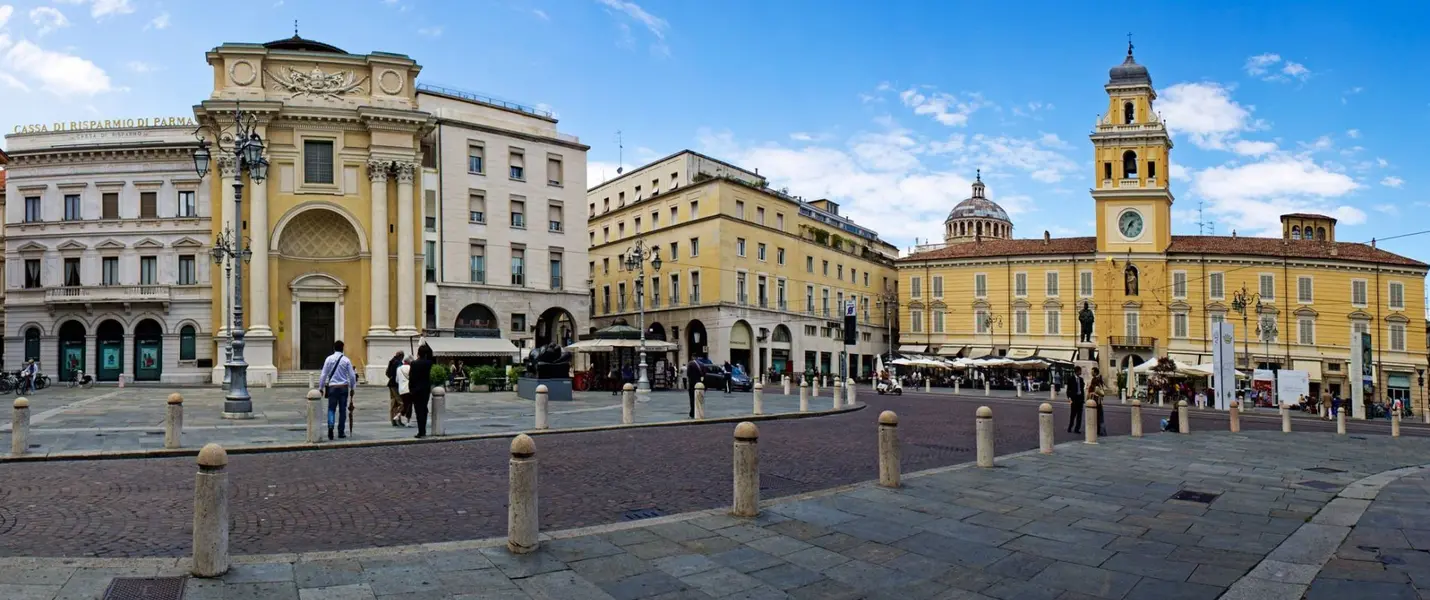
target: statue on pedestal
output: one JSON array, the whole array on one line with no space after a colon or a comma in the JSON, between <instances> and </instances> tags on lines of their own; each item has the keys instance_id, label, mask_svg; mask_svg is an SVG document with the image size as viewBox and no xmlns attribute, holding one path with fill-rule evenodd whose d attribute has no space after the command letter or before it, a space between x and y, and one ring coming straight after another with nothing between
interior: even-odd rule
<instances>
[{"instance_id":1,"label":"statue on pedestal","mask_svg":"<svg viewBox=\"0 0 1430 600\"><path fill-rule=\"evenodd\" d=\"M563 378L569 378L570 374L571 353L554 340L549 345L533 348L524 362L526 376L540 379Z\"/></svg>"},{"instance_id":2,"label":"statue on pedestal","mask_svg":"<svg viewBox=\"0 0 1430 600\"><path fill-rule=\"evenodd\" d=\"M1095 317L1093 312L1090 308L1088 302L1084 302L1082 309L1078 312L1078 318L1080 325L1081 333L1080 342L1092 342L1092 338L1093 326Z\"/></svg>"}]
</instances>

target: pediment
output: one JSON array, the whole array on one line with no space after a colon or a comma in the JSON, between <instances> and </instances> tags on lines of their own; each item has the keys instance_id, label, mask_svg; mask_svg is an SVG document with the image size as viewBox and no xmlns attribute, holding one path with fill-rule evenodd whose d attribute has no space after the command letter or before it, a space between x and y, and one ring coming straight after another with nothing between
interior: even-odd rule
<instances>
[{"instance_id":1,"label":"pediment","mask_svg":"<svg viewBox=\"0 0 1430 600\"><path fill-rule=\"evenodd\" d=\"M981 309L985 310L990 308L990 304L985 300L980 299L972 301L971 308L976 310Z\"/></svg>"},{"instance_id":2,"label":"pediment","mask_svg":"<svg viewBox=\"0 0 1430 600\"><path fill-rule=\"evenodd\" d=\"M146 238L134 244L134 248L139 249L160 249L165 248L163 244L152 238Z\"/></svg>"},{"instance_id":3,"label":"pediment","mask_svg":"<svg viewBox=\"0 0 1430 600\"><path fill-rule=\"evenodd\" d=\"M1402 314L1398 313L1394 313L1385 317L1386 322L1399 323L1409 323L1410 320Z\"/></svg>"},{"instance_id":4,"label":"pediment","mask_svg":"<svg viewBox=\"0 0 1430 600\"><path fill-rule=\"evenodd\" d=\"M1309 317L1314 318L1319 316L1318 312L1311 308L1303 306L1293 311L1293 315L1300 317Z\"/></svg>"},{"instance_id":5,"label":"pediment","mask_svg":"<svg viewBox=\"0 0 1430 600\"><path fill-rule=\"evenodd\" d=\"M99 250L121 250L126 247L123 243L113 239L108 239L96 245L95 248Z\"/></svg>"},{"instance_id":6,"label":"pediment","mask_svg":"<svg viewBox=\"0 0 1430 600\"><path fill-rule=\"evenodd\" d=\"M58 245L57 249L62 251L71 250L83 250L88 249L88 246L75 240L68 240Z\"/></svg>"},{"instance_id":7,"label":"pediment","mask_svg":"<svg viewBox=\"0 0 1430 600\"><path fill-rule=\"evenodd\" d=\"M1182 300L1176 300L1169 304L1169 309L1178 312L1187 312L1191 310L1191 305Z\"/></svg>"},{"instance_id":8,"label":"pediment","mask_svg":"<svg viewBox=\"0 0 1430 600\"><path fill-rule=\"evenodd\" d=\"M20 246L16 251L23 253L40 253L49 250L49 248L39 243L31 241Z\"/></svg>"},{"instance_id":9,"label":"pediment","mask_svg":"<svg viewBox=\"0 0 1430 600\"><path fill-rule=\"evenodd\" d=\"M1263 304L1258 307L1257 312L1259 314L1267 314L1274 315L1279 314L1279 309L1275 305L1269 304Z\"/></svg>"},{"instance_id":10,"label":"pediment","mask_svg":"<svg viewBox=\"0 0 1430 600\"><path fill-rule=\"evenodd\" d=\"M1206 312L1226 312L1230 309L1226 305L1220 302L1212 302L1207 304L1205 308Z\"/></svg>"},{"instance_id":11,"label":"pediment","mask_svg":"<svg viewBox=\"0 0 1430 600\"><path fill-rule=\"evenodd\" d=\"M911 300L909 303L909 307L912 309L921 309L925 307L925 304L920 300Z\"/></svg>"},{"instance_id":12,"label":"pediment","mask_svg":"<svg viewBox=\"0 0 1430 600\"><path fill-rule=\"evenodd\" d=\"M1140 309L1142 305L1140 301L1128 301L1122 304L1122 309Z\"/></svg>"},{"instance_id":13,"label":"pediment","mask_svg":"<svg viewBox=\"0 0 1430 600\"><path fill-rule=\"evenodd\" d=\"M1021 298L1016 300L1011 304L1015 308L1021 308L1025 309L1029 307L1030 303L1025 299Z\"/></svg>"},{"instance_id":14,"label":"pediment","mask_svg":"<svg viewBox=\"0 0 1430 600\"><path fill-rule=\"evenodd\" d=\"M1373 315L1361 310L1357 310L1352 312L1347 316L1351 320L1358 320L1369 321L1374 319Z\"/></svg>"},{"instance_id":15,"label":"pediment","mask_svg":"<svg viewBox=\"0 0 1430 600\"><path fill-rule=\"evenodd\" d=\"M1049 298L1043 302L1043 307L1050 309L1058 309L1062 307L1062 302L1055 298Z\"/></svg>"},{"instance_id":16,"label":"pediment","mask_svg":"<svg viewBox=\"0 0 1430 600\"><path fill-rule=\"evenodd\" d=\"M930 307L934 309L943 309L948 306L941 300L935 300L931 302Z\"/></svg>"},{"instance_id":17,"label":"pediment","mask_svg":"<svg viewBox=\"0 0 1430 600\"><path fill-rule=\"evenodd\" d=\"M173 242L172 246L178 248L187 248L204 247L204 243L191 237L185 237L174 242Z\"/></svg>"}]
</instances>

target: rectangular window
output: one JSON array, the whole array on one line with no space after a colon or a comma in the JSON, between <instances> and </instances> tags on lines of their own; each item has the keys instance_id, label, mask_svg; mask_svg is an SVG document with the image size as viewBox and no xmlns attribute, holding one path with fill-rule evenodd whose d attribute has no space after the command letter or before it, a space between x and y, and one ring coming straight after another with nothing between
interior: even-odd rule
<instances>
[{"instance_id":1,"label":"rectangular window","mask_svg":"<svg viewBox=\"0 0 1430 600\"><path fill-rule=\"evenodd\" d=\"M1275 316L1267 315L1260 318L1259 335L1259 339L1264 342L1273 342L1277 341L1279 331L1276 325L1277 320Z\"/></svg>"},{"instance_id":2,"label":"rectangular window","mask_svg":"<svg viewBox=\"0 0 1430 600\"><path fill-rule=\"evenodd\" d=\"M1359 336L1369 331L1368 324L1363 321L1357 321L1352 323L1352 331L1355 336L1355 339L1359 339Z\"/></svg>"},{"instance_id":3,"label":"rectangular window","mask_svg":"<svg viewBox=\"0 0 1430 600\"><path fill-rule=\"evenodd\" d=\"M912 332L917 333L922 332L922 311L911 311L910 315L911 327Z\"/></svg>"},{"instance_id":4,"label":"rectangular window","mask_svg":"<svg viewBox=\"0 0 1430 600\"><path fill-rule=\"evenodd\" d=\"M672 306L679 304L682 291L680 285L679 274L671 274L670 279L670 300Z\"/></svg>"},{"instance_id":5,"label":"rectangular window","mask_svg":"<svg viewBox=\"0 0 1430 600\"><path fill-rule=\"evenodd\" d=\"M1389 325L1390 349L1393 351L1405 351L1405 339L1406 329L1405 324L1393 323Z\"/></svg>"},{"instance_id":6,"label":"rectangular window","mask_svg":"<svg viewBox=\"0 0 1430 600\"><path fill-rule=\"evenodd\" d=\"M320 140L304 140L304 182L308 184L334 184L334 146L332 141Z\"/></svg>"},{"instance_id":7,"label":"rectangular window","mask_svg":"<svg viewBox=\"0 0 1430 600\"><path fill-rule=\"evenodd\" d=\"M932 321L931 326L933 333L945 333L945 313L941 310L933 310L931 320Z\"/></svg>"},{"instance_id":8,"label":"rectangular window","mask_svg":"<svg viewBox=\"0 0 1430 600\"><path fill-rule=\"evenodd\" d=\"M618 231L617 240L621 239L625 237L625 226L624 222L621 222L617 224L618 226Z\"/></svg>"},{"instance_id":9,"label":"rectangular window","mask_svg":"<svg viewBox=\"0 0 1430 600\"><path fill-rule=\"evenodd\" d=\"M1188 314L1179 312L1173 314L1173 337L1178 338L1184 338L1188 337Z\"/></svg>"},{"instance_id":10,"label":"rectangular window","mask_svg":"<svg viewBox=\"0 0 1430 600\"><path fill-rule=\"evenodd\" d=\"M1173 286L1172 295L1174 298L1185 299L1188 293L1187 278L1187 273L1183 271L1173 272Z\"/></svg>"},{"instance_id":11,"label":"rectangular window","mask_svg":"<svg viewBox=\"0 0 1430 600\"><path fill-rule=\"evenodd\" d=\"M830 297L828 288L823 288L821 291L821 306L822 314L826 317L830 316L831 312L830 307Z\"/></svg>"},{"instance_id":12,"label":"rectangular window","mask_svg":"<svg viewBox=\"0 0 1430 600\"><path fill-rule=\"evenodd\" d=\"M989 327L991 324L988 316L988 312L984 310L976 310L974 315L975 319L975 331L980 334L989 333Z\"/></svg>"},{"instance_id":13,"label":"rectangular window","mask_svg":"<svg viewBox=\"0 0 1430 600\"><path fill-rule=\"evenodd\" d=\"M760 307L768 307L768 285L766 276L760 275L757 279L757 299Z\"/></svg>"},{"instance_id":14,"label":"rectangular window","mask_svg":"<svg viewBox=\"0 0 1430 600\"><path fill-rule=\"evenodd\" d=\"M1113 171L1112 164L1111 162L1104 162L1103 176L1104 180L1111 180Z\"/></svg>"},{"instance_id":15,"label":"rectangular window","mask_svg":"<svg viewBox=\"0 0 1430 600\"><path fill-rule=\"evenodd\" d=\"M468 172L474 174L484 174L484 147L480 145L469 145L468 160Z\"/></svg>"},{"instance_id":16,"label":"rectangular window","mask_svg":"<svg viewBox=\"0 0 1430 600\"><path fill-rule=\"evenodd\" d=\"M777 264L782 266L786 264L785 257L785 248L777 248Z\"/></svg>"},{"instance_id":17,"label":"rectangular window","mask_svg":"<svg viewBox=\"0 0 1430 600\"><path fill-rule=\"evenodd\" d=\"M511 318L512 320L512 330L515 332L522 332L526 331L526 317L524 313L513 313Z\"/></svg>"},{"instance_id":18,"label":"rectangular window","mask_svg":"<svg viewBox=\"0 0 1430 600\"><path fill-rule=\"evenodd\" d=\"M1139 314L1135 312L1125 313L1125 326L1124 335L1130 338L1137 338L1139 335Z\"/></svg>"},{"instance_id":19,"label":"rectangular window","mask_svg":"<svg viewBox=\"0 0 1430 600\"><path fill-rule=\"evenodd\" d=\"M563 206L556 204L550 204L548 207L548 231L559 233L563 231L564 225Z\"/></svg>"},{"instance_id":20,"label":"rectangular window","mask_svg":"<svg viewBox=\"0 0 1430 600\"><path fill-rule=\"evenodd\" d=\"M737 256L742 257L746 257L746 240L743 238L737 238L736 251L737 249Z\"/></svg>"},{"instance_id":21,"label":"rectangular window","mask_svg":"<svg viewBox=\"0 0 1430 600\"><path fill-rule=\"evenodd\" d=\"M1156 162L1149 160L1147 163L1147 177L1150 179L1154 179L1157 177L1156 166Z\"/></svg>"},{"instance_id":22,"label":"rectangular window","mask_svg":"<svg viewBox=\"0 0 1430 600\"><path fill-rule=\"evenodd\" d=\"M747 282L747 274L744 272L736 272L736 278L737 300L739 305L748 305Z\"/></svg>"},{"instance_id":23,"label":"rectangular window","mask_svg":"<svg viewBox=\"0 0 1430 600\"><path fill-rule=\"evenodd\" d=\"M829 274L829 261L823 259L822 264L822 274L827 277Z\"/></svg>"},{"instance_id":24,"label":"rectangular window","mask_svg":"<svg viewBox=\"0 0 1430 600\"><path fill-rule=\"evenodd\" d=\"M1399 282L1389 282L1389 307L1393 309L1405 309L1404 290L1404 285Z\"/></svg>"},{"instance_id":25,"label":"rectangular window","mask_svg":"<svg viewBox=\"0 0 1430 600\"><path fill-rule=\"evenodd\" d=\"M779 279L777 282L777 305L779 310L788 310L787 299L787 282L783 279Z\"/></svg>"},{"instance_id":26,"label":"rectangular window","mask_svg":"<svg viewBox=\"0 0 1430 600\"><path fill-rule=\"evenodd\" d=\"M1353 306L1362 307L1367 306L1368 300L1368 282L1365 280L1352 280L1352 295L1351 302Z\"/></svg>"},{"instance_id":27,"label":"rectangular window","mask_svg":"<svg viewBox=\"0 0 1430 600\"><path fill-rule=\"evenodd\" d=\"M603 313L608 314L611 312L610 295L610 286L603 286L602 311Z\"/></svg>"},{"instance_id":28,"label":"rectangular window","mask_svg":"<svg viewBox=\"0 0 1430 600\"><path fill-rule=\"evenodd\" d=\"M736 218L744 220L745 216L745 205L743 201L736 200Z\"/></svg>"},{"instance_id":29,"label":"rectangular window","mask_svg":"<svg viewBox=\"0 0 1430 600\"><path fill-rule=\"evenodd\" d=\"M911 298L922 298L922 284L921 277L912 277L910 280L910 288Z\"/></svg>"},{"instance_id":30,"label":"rectangular window","mask_svg":"<svg viewBox=\"0 0 1430 600\"><path fill-rule=\"evenodd\" d=\"M699 257L699 237L690 239L690 257Z\"/></svg>"},{"instance_id":31,"label":"rectangular window","mask_svg":"<svg viewBox=\"0 0 1430 600\"><path fill-rule=\"evenodd\" d=\"M563 185L564 177L562 157L548 156L547 167L548 185L559 187Z\"/></svg>"},{"instance_id":32,"label":"rectangular window","mask_svg":"<svg viewBox=\"0 0 1430 600\"><path fill-rule=\"evenodd\" d=\"M757 259L761 261L767 261L767 247L765 243L758 243L757 248Z\"/></svg>"},{"instance_id":33,"label":"rectangular window","mask_svg":"<svg viewBox=\"0 0 1430 600\"><path fill-rule=\"evenodd\" d=\"M987 275L979 272L975 277L974 295L978 298L986 298L987 294Z\"/></svg>"},{"instance_id":34,"label":"rectangular window","mask_svg":"<svg viewBox=\"0 0 1430 600\"><path fill-rule=\"evenodd\" d=\"M1090 271L1083 271L1079 273L1079 295L1082 297L1091 297L1093 294L1093 273Z\"/></svg>"},{"instance_id":35,"label":"rectangular window","mask_svg":"<svg viewBox=\"0 0 1430 600\"><path fill-rule=\"evenodd\" d=\"M813 314L815 310L814 286L806 286L806 297L807 301L806 306L806 312Z\"/></svg>"},{"instance_id":36,"label":"rectangular window","mask_svg":"<svg viewBox=\"0 0 1430 600\"><path fill-rule=\"evenodd\" d=\"M509 152L509 175L510 179L521 181L525 179L524 164L524 155L521 151L513 150Z\"/></svg>"},{"instance_id":37,"label":"rectangular window","mask_svg":"<svg viewBox=\"0 0 1430 600\"><path fill-rule=\"evenodd\" d=\"M1027 296L1027 273L1015 273L1014 278L1014 296Z\"/></svg>"},{"instance_id":38,"label":"rectangular window","mask_svg":"<svg viewBox=\"0 0 1430 600\"><path fill-rule=\"evenodd\" d=\"M524 215L525 203L521 200L510 200L510 223L511 227L525 229L525 213Z\"/></svg>"},{"instance_id":39,"label":"rectangular window","mask_svg":"<svg viewBox=\"0 0 1430 600\"><path fill-rule=\"evenodd\" d=\"M776 228L782 231L784 230L784 215L781 213L776 213Z\"/></svg>"},{"instance_id":40,"label":"rectangular window","mask_svg":"<svg viewBox=\"0 0 1430 600\"><path fill-rule=\"evenodd\" d=\"M642 188L640 185L636 185L634 189L634 200L638 202L643 199Z\"/></svg>"},{"instance_id":41,"label":"rectangular window","mask_svg":"<svg viewBox=\"0 0 1430 600\"><path fill-rule=\"evenodd\" d=\"M942 298L944 294L943 284L944 280L943 276L934 276L931 278L932 292L932 298Z\"/></svg>"},{"instance_id":42,"label":"rectangular window","mask_svg":"<svg viewBox=\"0 0 1430 600\"><path fill-rule=\"evenodd\" d=\"M513 248L511 258L511 284L515 286L525 286L525 274L524 270L525 264L525 254L524 249L518 248Z\"/></svg>"},{"instance_id":43,"label":"rectangular window","mask_svg":"<svg viewBox=\"0 0 1430 600\"><path fill-rule=\"evenodd\" d=\"M37 222L41 221L41 199L38 197L26 197L24 205L25 207L25 212L24 223Z\"/></svg>"},{"instance_id":44,"label":"rectangular window","mask_svg":"<svg viewBox=\"0 0 1430 600\"><path fill-rule=\"evenodd\" d=\"M1273 274L1261 274L1259 278L1259 295L1262 300L1275 300L1275 279Z\"/></svg>"},{"instance_id":45,"label":"rectangular window","mask_svg":"<svg viewBox=\"0 0 1430 600\"><path fill-rule=\"evenodd\" d=\"M426 282L435 282L437 273L436 265L437 261L437 252L436 241L425 241L423 258L424 264L424 277Z\"/></svg>"},{"instance_id":46,"label":"rectangular window","mask_svg":"<svg viewBox=\"0 0 1430 600\"><path fill-rule=\"evenodd\" d=\"M559 290L563 289L563 283L562 254L552 252L549 256L549 267L550 285L552 290Z\"/></svg>"},{"instance_id":47,"label":"rectangular window","mask_svg":"<svg viewBox=\"0 0 1430 600\"><path fill-rule=\"evenodd\" d=\"M836 265L836 278L841 281L843 281L843 265Z\"/></svg>"},{"instance_id":48,"label":"rectangular window","mask_svg":"<svg viewBox=\"0 0 1430 600\"><path fill-rule=\"evenodd\" d=\"M25 266L25 288L32 289L41 287L41 261L37 259L26 259L24 264Z\"/></svg>"},{"instance_id":49,"label":"rectangular window","mask_svg":"<svg viewBox=\"0 0 1430 600\"><path fill-rule=\"evenodd\" d=\"M1211 298L1220 300L1225 298L1224 274L1220 272L1214 272L1209 274L1209 294Z\"/></svg>"},{"instance_id":50,"label":"rectangular window","mask_svg":"<svg viewBox=\"0 0 1430 600\"><path fill-rule=\"evenodd\" d=\"M185 191L179 191L177 197L177 216L182 218L185 217L197 217L196 204L196 192L187 190Z\"/></svg>"},{"instance_id":51,"label":"rectangular window","mask_svg":"<svg viewBox=\"0 0 1430 600\"><path fill-rule=\"evenodd\" d=\"M119 219L119 193L115 192L107 192L102 194L102 219L109 220Z\"/></svg>"},{"instance_id":52,"label":"rectangular window","mask_svg":"<svg viewBox=\"0 0 1430 600\"><path fill-rule=\"evenodd\" d=\"M469 221L472 223L486 223L485 212L485 198L484 193L478 192L474 192L469 195Z\"/></svg>"},{"instance_id":53,"label":"rectangular window","mask_svg":"<svg viewBox=\"0 0 1430 600\"><path fill-rule=\"evenodd\" d=\"M814 259L810 256L806 256L806 269L808 273L814 273Z\"/></svg>"},{"instance_id":54,"label":"rectangular window","mask_svg":"<svg viewBox=\"0 0 1430 600\"><path fill-rule=\"evenodd\" d=\"M691 272L691 304L699 304L700 300L700 272Z\"/></svg>"},{"instance_id":55,"label":"rectangular window","mask_svg":"<svg viewBox=\"0 0 1430 600\"><path fill-rule=\"evenodd\" d=\"M153 219L158 218L157 211L157 192L141 192L140 197L140 219Z\"/></svg>"},{"instance_id":56,"label":"rectangular window","mask_svg":"<svg viewBox=\"0 0 1430 600\"><path fill-rule=\"evenodd\" d=\"M678 207L670 207L670 224L675 225L678 221Z\"/></svg>"},{"instance_id":57,"label":"rectangular window","mask_svg":"<svg viewBox=\"0 0 1430 600\"><path fill-rule=\"evenodd\" d=\"M670 250L669 249L668 259L672 261L678 260L679 255L678 246L678 242L671 242L669 246Z\"/></svg>"},{"instance_id":58,"label":"rectangular window","mask_svg":"<svg viewBox=\"0 0 1430 600\"><path fill-rule=\"evenodd\" d=\"M870 286L869 285L869 273L866 271L863 275L863 285L866 287Z\"/></svg>"},{"instance_id":59,"label":"rectangular window","mask_svg":"<svg viewBox=\"0 0 1430 600\"><path fill-rule=\"evenodd\" d=\"M140 267L141 269L140 285L153 285L157 283L157 257L151 256L141 257Z\"/></svg>"},{"instance_id":60,"label":"rectangular window","mask_svg":"<svg viewBox=\"0 0 1430 600\"><path fill-rule=\"evenodd\" d=\"M1309 304L1313 302L1313 282L1311 277L1307 276L1302 276L1297 279L1298 302L1305 304Z\"/></svg>"},{"instance_id":61,"label":"rectangular window","mask_svg":"<svg viewBox=\"0 0 1430 600\"><path fill-rule=\"evenodd\" d=\"M1046 333L1049 335L1060 335L1060 313L1056 310L1048 310L1046 313Z\"/></svg>"},{"instance_id":62,"label":"rectangular window","mask_svg":"<svg viewBox=\"0 0 1430 600\"><path fill-rule=\"evenodd\" d=\"M691 201L690 205L689 216L689 220L694 220L698 217L699 203L698 201Z\"/></svg>"},{"instance_id":63,"label":"rectangular window","mask_svg":"<svg viewBox=\"0 0 1430 600\"><path fill-rule=\"evenodd\" d=\"M1314 345L1314 320L1307 318L1298 319L1299 339L1299 343L1303 345Z\"/></svg>"},{"instance_id":64,"label":"rectangular window","mask_svg":"<svg viewBox=\"0 0 1430 600\"><path fill-rule=\"evenodd\" d=\"M765 209L762 207L756 207L756 220L758 224L763 225L765 224Z\"/></svg>"},{"instance_id":65,"label":"rectangular window","mask_svg":"<svg viewBox=\"0 0 1430 600\"><path fill-rule=\"evenodd\" d=\"M1020 309L1020 310L1015 311L1015 333L1017 334L1024 335L1028 333L1028 312L1025 310Z\"/></svg>"},{"instance_id":66,"label":"rectangular window","mask_svg":"<svg viewBox=\"0 0 1430 600\"><path fill-rule=\"evenodd\" d=\"M1060 295L1060 274L1056 271L1050 271L1045 273L1046 287L1046 295L1050 297L1055 297Z\"/></svg>"},{"instance_id":67,"label":"rectangular window","mask_svg":"<svg viewBox=\"0 0 1430 600\"><path fill-rule=\"evenodd\" d=\"M193 285L197 283L196 270L196 263L194 255L182 255L178 257L178 268L177 281L178 285Z\"/></svg>"},{"instance_id":68,"label":"rectangular window","mask_svg":"<svg viewBox=\"0 0 1430 600\"><path fill-rule=\"evenodd\" d=\"M77 194L68 194L64 196L64 220L69 221L79 220L82 218L81 211L81 196Z\"/></svg>"},{"instance_id":69,"label":"rectangular window","mask_svg":"<svg viewBox=\"0 0 1430 600\"><path fill-rule=\"evenodd\" d=\"M102 285L109 286L119 285L119 257L102 257Z\"/></svg>"},{"instance_id":70,"label":"rectangular window","mask_svg":"<svg viewBox=\"0 0 1430 600\"><path fill-rule=\"evenodd\" d=\"M485 284L486 280L485 246L481 244L471 244L469 252L469 278L472 283Z\"/></svg>"},{"instance_id":71,"label":"rectangular window","mask_svg":"<svg viewBox=\"0 0 1430 600\"><path fill-rule=\"evenodd\" d=\"M661 279L657 276L652 276L650 280L649 287L651 302L651 306L655 308L659 308L661 299Z\"/></svg>"},{"instance_id":72,"label":"rectangular window","mask_svg":"<svg viewBox=\"0 0 1430 600\"><path fill-rule=\"evenodd\" d=\"M82 285L80 273L80 258L65 258L63 263L64 271L64 278L65 286L70 287L76 287Z\"/></svg>"}]
</instances>

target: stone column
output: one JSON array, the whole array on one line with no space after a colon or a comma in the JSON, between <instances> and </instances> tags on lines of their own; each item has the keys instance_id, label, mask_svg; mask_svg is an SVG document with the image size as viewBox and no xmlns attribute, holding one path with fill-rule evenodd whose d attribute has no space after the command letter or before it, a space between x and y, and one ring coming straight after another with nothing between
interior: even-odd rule
<instances>
[{"instance_id":1,"label":"stone column","mask_svg":"<svg viewBox=\"0 0 1430 600\"><path fill-rule=\"evenodd\" d=\"M734 492L732 515L742 517L753 517L759 514L759 487L758 428L752 422L741 422L735 429L733 470Z\"/></svg>"},{"instance_id":2,"label":"stone column","mask_svg":"<svg viewBox=\"0 0 1430 600\"><path fill-rule=\"evenodd\" d=\"M1038 423L1039 427L1040 454L1049 454L1053 453L1054 439L1054 433L1053 429L1054 425L1053 408L1050 403L1042 403L1039 407Z\"/></svg>"},{"instance_id":3,"label":"stone column","mask_svg":"<svg viewBox=\"0 0 1430 600\"><path fill-rule=\"evenodd\" d=\"M250 209L249 229L251 233L252 260L249 266L250 282L247 289L250 294L245 310L246 336L271 337L273 334L269 322L269 237L267 183L253 183L247 187Z\"/></svg>"},{"instance_id":4,"label":"stone column","mask_svg":"<svg viewBox=\"0 0 1430 600\"><path fill-rule=\"evenodd\" d=\"M901 486L901 469L900 462L901 456L897 432L898 418L895 412L886 410L881 413L878 420L879 485L885 487L896 488Z\"/></svg>"},{"instance_id":5,"label":"stone column","mask_svg":"<svg viewBox=\"0 0 1430 600\"><path fill-rule=\"evenodd\" d=\"M535 451L534 441L527 434L519 434L512 441L510 447L509 480L508 539L507 546L510 552L517 554L525 554L535 551L538 546L539 523L538 498L538 467Z\"/></svg>"},{"instance_id":6,"label":"stone column","mask_svg":"<svg viewBox=\"0 0 1430 600\"><path fill-rule=\"evenodd\" d=\"M388 225L387 208L387 173L390 163L371 159L368 164L371 186L370 263L371 267L370 312L370 324L368 335L385 336L391 334L388 297L389 277Z\"/></svg>"},{"instance_id":7,"label":"stone column","mask_svg":"<svg viewBox=\"0 0 1430 600\"><path fill-rule=\"evenodd\" d=\"M13 404L13 409L11 439L11 455L20 456L26 453L28 449L28 437L30 422L30 412L29 403L26 398L17 398Z\"/></svg>"},{"instance_id":8,"label":"stone column","mask_svg":"<svg viewBox=\"0 0 1430 600\"><path fill-rule=\"evenodd\" d=\"M409 162L397 163L396 170L398 182L397 210L398 214L397 261L397 336L417 336L415 303L416 291L419 285L415 277L415 250L416 238L414 218L414 206L416 202L413 179L415 173L419 172L415 163Z\"/></svg>"},{"instance_id":9,"label":"stone column","mask_svg":"<svg viewBox=\"0 0 1430 600\"><path fill-rule=\"evenodd\" d=\"M993 414L990 408L984 405L976 410L976 463L979 468L990 468L994 466L994 454L995 450L994 441Z\"/></svg>"},{"instance_id":10,"label":"stone column","mask_svg":"<svg viewBox=\"0 0 1430 600\"><path fill-rule=\"evenodd\" d=\"M1140 400L1133 398L1131 405L1131 437L1138 438L1142 437L1143 432L1142 423L1142 405Z\"/></svg>"},{"instance_id":11,"label":"stone column","mask_svg":"<svg viewBox=\"0 0 1430 600\"><path fill-rule=\"evenodd\" d=\"M193 521L193 554L191 573L199 577L218 577L229 570L229 528L227 459L225 450L219 445L211 443L204 446L197 457L199 470L196 476Z\"/></svg>"},{"instance_id":12,"label":"stone column","mask_svg":"<svg viewBox=\"0 0 1430 600\"><path fill-rule=\"evenodd\" d=\"M219 183L221 189L220 232L229 231L238 234L242 233L235 230L235 191L232 184L238 165L235 159L220 150L213 158L218 167ZM225 271L222 266L217 266L210 272L214 273L213 278L220 281L218 288L220 299L217 303L221 309L218 317L219 325L216 329L217 337L226 338L231 326L231 310L232 306L231 283L225 275ZM226 341L219 344L220 352L226 344ZM221 142L217 147L222 148Z\"/></svg>"},{"instance_id":13,"label":"stone column","mask_svg":"<svg viewBox=\"0 0 1430 600\"><path fill-rule=\"evenodd\" d=\"M171 393L167 399L166 423L164 441L164 447L168 449L180 448L183 425L183 399L180 393Z\"/></svg>"}]
</instances>

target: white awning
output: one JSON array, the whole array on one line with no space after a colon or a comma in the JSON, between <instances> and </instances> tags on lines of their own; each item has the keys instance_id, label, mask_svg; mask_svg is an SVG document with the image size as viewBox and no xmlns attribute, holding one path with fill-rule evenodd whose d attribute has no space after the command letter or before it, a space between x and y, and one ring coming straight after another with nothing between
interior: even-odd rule
<instances>
[{"instance_id":1,"label":"white awning","mask_svg":"<svg viewBox=\"0 0 1430 600\"><path fill-rule=\"evenodd\" d=\"M944 345L940 347L937 353L940 356L956 356L967 346L954 344L956 345Z\"/></svg>"},{"instance_id":2,"label":"white awning","mask_svg":"<svg viewBox=\"0 0 1430 600\"><path fill-rule=\"evenodd\" d=\"M927 345L906 344L898 347L898 352L902 354L921 354L927 352Z\"/></svg>"},{"instance_id":3,"label":"white awning","mask_svg":"<svg viewBox=\"0 0 1430 600\"><path fill-rule=\"evenodd\" d=\"M1195 365L1200 364L1204 362L1199 355L1179 353L1168 353L1168 356L1180 364Z\"/></svg>"},{"instance_id":4,"label":"white awning","mask_svg":"<svg viewBox=\"0 0 1430 600\"><path fill-rule=\"evenodd\" d=\"M1310 381L1322 382L1322 363L1318 360L1293 360L1295 370L1304 371L1308 373Z\"/></svg>"},{"instance_id":5,"label":"white awning","mask_svg":"<svg viewBox=\"0 0 1430 600\"><path fill-rule=\"evenodd\" d=\"M1014 347L1010 349L1005 357L1009 359L1022 359L1029 358L1035 355L1037 351L1037 348Z\"/></svg>"},{"instance_id":6,"label":"white awning","mask_svg":"<svg viewBox=\"0 0 1430 600\"><path fill-rule=\"evenodd\" d=\"M476 357L517 356L521 350L510 341L502 337L488 338L466 338L429 337L422 341L428 345L436 356Z\"/></svg>"},{"instance_id":7,"label":"white awning","mask_svg":"<svg viewBox=\"0 0 1430 600\"><path fill-rule=\"evenodd\" d=\"M992 354L991 348L985 347L974 347L976 348L971 348L969 352L965 354L965 358L980 358L988 356Z\"/></svg>"},{"instance_id":8,"label":"white awning","mask_svg":"<svg viewBox=\"0 0 1430 600\"><path fill-rule=\"evenodd\" d=\"M619 348L641 348L641 342L637 339L590 339L576 342L565 348L575 352L589 353L594 352L607 352ZM650 352L662 352L676 350L678 346L674 343L658 340L645 340L645 349Z\"/></svg>"}]
</instances>

